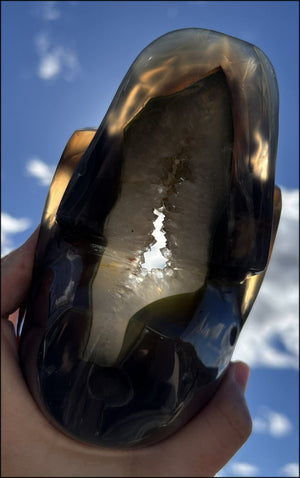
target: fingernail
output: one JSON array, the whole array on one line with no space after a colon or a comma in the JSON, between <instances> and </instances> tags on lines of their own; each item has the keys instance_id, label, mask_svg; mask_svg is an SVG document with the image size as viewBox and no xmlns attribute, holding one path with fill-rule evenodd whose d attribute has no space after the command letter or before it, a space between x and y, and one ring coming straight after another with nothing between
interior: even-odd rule
<instances>
[{"instance_id":1,"label":"fingernail","mask_svg":"<svg viewBox=\"0 0 300 478\"><path fill-rule=\"evenodd\" d=\"M249 381L250 370L249 366L246 363L242 362L235 362L235 379L238 385L241 389L244 394L245 392L247 387L248 379Z\"/></svg>"}]
</instances>

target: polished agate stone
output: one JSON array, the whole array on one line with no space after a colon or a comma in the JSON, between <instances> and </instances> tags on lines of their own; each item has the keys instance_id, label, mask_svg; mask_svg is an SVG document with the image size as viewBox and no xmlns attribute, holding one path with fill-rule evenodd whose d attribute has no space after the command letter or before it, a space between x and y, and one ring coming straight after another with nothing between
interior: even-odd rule
<instances>
[{"instance_id":1,"label":"polished agate stone","mask_svg":"<svg viewBox=\"0 0 300 478\"><path fill-rule=\"evenodd\" d=\"M107 447L132 447L152 444L172 434L194 416L215 393L230 361L238 336L255 300L269 261L281 210L280 190L274 184L278 129L278 87L273 67L264 53L255 46L224 34L202 29L183 29L166 34L147 46L133 63L121 84L99 128L76 131L66 145L52 182L44 210L36 252L33 280L20 340L20 359L28 385L42 411L59 429L77 440Z\"/></svg>"}]
</instances>

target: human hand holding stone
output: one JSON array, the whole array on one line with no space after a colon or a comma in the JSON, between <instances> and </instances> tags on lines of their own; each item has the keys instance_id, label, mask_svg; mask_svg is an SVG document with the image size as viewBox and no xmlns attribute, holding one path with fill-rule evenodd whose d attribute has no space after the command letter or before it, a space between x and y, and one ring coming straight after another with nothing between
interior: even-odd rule
<instances>
[{"instance_id":1,"label":"human hand holding stone","mask_svg":"<svg viewBox=\"0 0 300 478\"><path fill-rule=\"evenodd\" d=\"M9 315L18 309L28 294L32 273L35 246L37 241L38 230L19 248L2 259L1 344L2 406L2 476L181 476L214 476L233 456L249 437L252 425L244 394L249 374L249 367L241 362L231 363L216 394L198 415L172 436L154 445L138 449L122 450L105 448L86 445L69 438L51 425L39 409L28 389L19 365L18 348L16 337Z\"/></svg>"}]
</instances>

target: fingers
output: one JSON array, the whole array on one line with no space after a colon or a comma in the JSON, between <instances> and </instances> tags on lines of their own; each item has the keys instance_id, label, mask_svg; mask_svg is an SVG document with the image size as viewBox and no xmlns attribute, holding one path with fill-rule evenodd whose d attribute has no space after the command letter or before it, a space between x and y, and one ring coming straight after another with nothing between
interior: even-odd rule
<instances>
[{"instance_id":1,"label":"fingers","mask_svg":"<svg viewBox=\"0 0 300 478\"><path fill-rule=\"evenodd\" d=\"M30 286L34 258L34 254L38 236L39 226L25 243L17 249L1 259L1 317L6 317L20 306L27 294Z\"/></svg>"},{"instance_id":2,"label":"fingers","mask_svg":"<svg viewBox=\"0 0 300 478\"><path fill-rule=\"evenodd\" d=\"M232 457L245 442L251 434L252 428L251 418L244 395L249 374L249 367L241 362L231 363L221 385L216 394L202 411L184 427L172 437L161 443L161 476L165 476L169 473L173 476L214 476ZM164 462L164 456L169 457L168 461Z\"/></svg>"}]
</instances>

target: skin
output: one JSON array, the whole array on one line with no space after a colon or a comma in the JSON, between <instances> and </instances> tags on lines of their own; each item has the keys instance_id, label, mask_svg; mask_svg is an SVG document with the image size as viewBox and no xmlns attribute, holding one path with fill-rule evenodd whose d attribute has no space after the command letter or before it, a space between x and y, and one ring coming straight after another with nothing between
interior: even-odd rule
<instances>
[{"instance_id":1,"label":"skin","mask_svg":"<svg viewBox=\"0 0 300 478\"><path fill-rule=\"evenodd\" d=\"M16 336L12 319L28 293L31 279L35 248L38 235L38 228L29 239L19 248L2 259L1 284L1 361L2 395L1 407L2 417L2 476L30 477L81 476L207 476L213 476L227 463L250 436L252 428L251 419L244 395L249 375L249 366L242 362L231 362L224 380L217 393L205 408L193 419L179 431L169 438L153 446L135 450L113 450L81 444L66 436L51 425L40 411L32 397L24 380L19 364Z\"/></svg>"}]
</instances>

